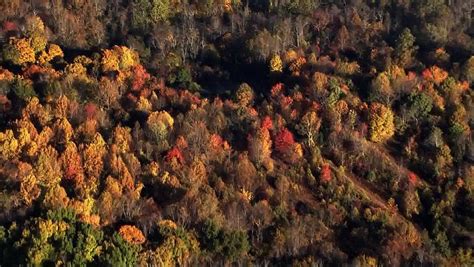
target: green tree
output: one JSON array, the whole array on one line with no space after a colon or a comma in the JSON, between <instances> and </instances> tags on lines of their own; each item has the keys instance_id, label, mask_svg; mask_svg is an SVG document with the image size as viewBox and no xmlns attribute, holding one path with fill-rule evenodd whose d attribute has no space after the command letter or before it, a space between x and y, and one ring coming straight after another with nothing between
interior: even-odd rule
<instances>
[{"instance_id":1,"label":"green tree","mask_svg":"<svg viewBox=\"0 0 474 267\"><path fill-rule=\"evenodd\" d=\"M433 106L433 102L431 98L427 95L424 93L420 93L414 92L409 95L408 99L409 107L408 113L410 118L418 120L418 119L422 119L426 117L431 111Z\"/></svg>"},{"instance_id":2,"label":"green tree","mask_svg":"<svg viewBox=\"0 0 474 267\"><path fill-rule=\"evenodd\" d=\"M415 44L415 38L409 29L405 28L399 36L396 43L395 50L395 55L397 64L403 67L408 67L413 61L413 59L418 48Z\"/></svg>"},{"instance_id":3,"label":"green tree","mask_svg":"<svg viewBox=\"0 0 474 267\"><path fill-rule=\"evenodd\" d=\"M199 252L199 244L194 235L183 228L168 220L159 222L158 231L162 241L154 253L154 257L159 264L163 266L184 266L188 265L191 257Z\"/></svg>"},{"instance_id":4,"label":"green tree","mask_svg":"<svg viewBox=\"0 0 474 267\"><path fill-rule=\"evenodd\" d=\"M51 220L58 222L63 222L67 223L66 231L64 233L58 232L54 238L56 246L56 254L55 258L62 259L63 262L70 262L74 266L85 266L97 260L101 250L101 246L103 238L103 232L89 224L84 223L77 220L76 215L72 210L65 209L61 209L56 211L49 211L47 217Z\"/></svg>"},{"instance_id":5,"label":"green tree","mask_svg":"<svg viewBox=\"0 0 474 267\"><path fill-rule=\"evenodd\" d=\"M169 18L171 14L171 11L170 0L152 0L151 3L152 6L150 12L150 17L153 23L164 22L166 22Z\"/></svg>"},{"instance_id":6,"label":"green tree","mask_svg":"<svg viewBox=\"0 0 474 267\"><path fill-rule=\"evenodd\" d=\"M138 258L139 246L128 243L124 240L122 238L118 233L114 233L110 240L104 242L104 254L101 258L102 263L106 266L121 267L134 266L137 262Z\"/></svg>"},{"instance_id":7,"label":"green tree","mask_svg":"<svg viewBox=\"0 0 474 267\"><path fill-rule=\"evenodd\" d=\"M464 65L463 71L466 78L470 83L473 83L474 81L474 56L471 56L466 62Z\"/></svg>"},{"instance_id":8,"label":"green tree","mask_svg":"<svg viewBox=\"0 0 474 267\"><path fill-rule=\"evenodd\" d=\"M453 14L449 7L446 5L444 0L420 0L414 2L414 9L417 17L420 22L419 33L418 35L421 42L425 44L440 46L443 46L447 41L448 36L454 23L454 19Z\"/></svg>"},{"instance_id":9,"label":"green tree","mask_svg":"<svg viewBox=\"0 0 474 267\"><path fill-rule=\"evenodd\" d=\"M32 82L29 80L24 79L20 78L16 78L13 82L12 86L13 90L13 91L18 98L24 101L28 101L32 98L38 96L33 88Z\"/></svg>"},{"instance_id":10,"label":"green tree","mask_svg":"<svg viewBox=\"0 0 474 267\"><path fill-rule=\"evenodd\" d=\"M132 29L142 32L149 30L150 17L149 14L150 10L152 10L152 6L149 0L133 0L131 4L131 11L130 17L131 15L131 21L130 19Z\"/></svg>"},{"instance_id":11,"label":"green tree","mask_svg":"<svg viewBox=\"0 0 474 267\"><path fill-rule=\"evenodd\" d=\"M161 22L167 22L171 14L172 8L171 10L170 0L133 0L131 6L131 24L133 29L138 31L144 33L148 31L152 28L154 24Z\"/></svg>"},{"instance_id":12,"label":"green tree","mask_svg":"<svg viewBox=\"0 0 474 267\"><path fill-rule=\"evenodd\" d=\"M228 259L232 261L236 260L240 257L246 255L250 248L250 243L249 245L248 237L246 233L242 231L229 231L224 233L223 244L223 255Z\"/></svg>"},{"instance_id":13,"label":"green tree","mask_svg":"<svg viewBox=\"0 0 474 267\"><path fill-rule=\"evenodd\" d=\"M100 253L103 236L102 231L80 221L76 217L74 211L67 209L58 209L60 210L49 211L41 217L31 218L22 224L22 229L16 228L11 228L6 232L0 228L0 247L4 253L9 251L15 254L18 259L4 259L3 262L8 262L17 261L18 265L28 265L39 266L55 264L63 264L67 263L73 266L84 266L96 262ZM9 242L9 250L2 246L2 241Z\"/></svg>"},{"instance_id":14,"label":"green tree","mask_svg":"<svg viewBox=\"0 0 474 267\"><path fill-rule=\"evenodd\" d=\"M204 249L213 254L223 256L226 260L235 261L239 257L245 256L248 251L250 247L247 234L241 231L226 231L218 226L214 221L209 220L203 223L201 230L201 243Z\"/></svg>"}]
</instances>

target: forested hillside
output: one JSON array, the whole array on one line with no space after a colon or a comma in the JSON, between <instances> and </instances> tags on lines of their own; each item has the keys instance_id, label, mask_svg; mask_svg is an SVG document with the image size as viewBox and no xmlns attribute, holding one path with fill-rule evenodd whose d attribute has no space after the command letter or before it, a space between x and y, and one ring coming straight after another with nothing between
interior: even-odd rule
<instances>
[{"instance_id":1,"label":"forested hillside","mask_svg":"<svg viewBox=\"0 0 474 267\"><path fill-rule=\"evenodd\" d=\"M0 0L0 266L429 266L474 266L474 136L474 46L473 1L464 0L27 0Z\"/></svg>"}]
</instances>

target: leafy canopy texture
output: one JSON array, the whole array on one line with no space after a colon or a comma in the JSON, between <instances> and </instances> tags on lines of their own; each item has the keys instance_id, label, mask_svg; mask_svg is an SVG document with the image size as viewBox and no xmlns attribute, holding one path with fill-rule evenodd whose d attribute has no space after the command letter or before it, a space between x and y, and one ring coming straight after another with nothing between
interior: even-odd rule
<instances>
[{"instance_id":1,"label":"leafy canopy texture","mask_svg":"<svg viewBox=\"0 0 474 267\"><path fill-rule=\"evenodd\" d=\"M112 0L0 0L0 266L405 266L474 266L473 242L474 202L474 146L472 133L474 108L474 67L471 1L453 0L381 1L243 0Z\"/></svg>"}]
</instances>

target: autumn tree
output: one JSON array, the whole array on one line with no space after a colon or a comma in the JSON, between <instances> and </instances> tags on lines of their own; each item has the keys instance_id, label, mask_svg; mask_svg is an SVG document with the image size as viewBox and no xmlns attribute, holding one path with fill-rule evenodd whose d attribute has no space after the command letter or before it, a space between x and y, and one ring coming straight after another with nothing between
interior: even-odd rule
<instances>
[{"instance_id":1,"label":"autumn tree","mask_svg":"<svg viewBox=\"0 0 474 267\"><path fill-rule=\"evenodd\" d=\"M18 141L15 137L13 131L9 129L4 132L0 132L0 144L1 150L0 155L2 158L7 160L16 157L20 152L20 145Z\"/></svg>"},{"instance_id":2,"label":"autumn tree","mask_svg":"<svg viewBox=\"0 0 474 267\"><path fill-rule=\"evenodd\" d=\"M40 186L38 184L36 176L33 172L33 168L30 164L26 163L20 163L18 167L18 174L21 178L20 187L20 195L25 204L29 205L40 196L41 192Z\"/></svg>"},{"instance_id":3,"label":"autumn tree","mask_svg":"<svg viewBox=\"0 0 474 267\"><path fill-rule=\"evenodd\" d=\"M328 85L329 80L327 75L323 73L319 72L315 72L312 76L311 82L311 89L309 93L313 100L319 99L325 94L327 85Z\"/></svg>"},{"instance_id":4,"label":"autumn tree","mask_svg":"<svg viewBox=\"0 0 474 267\"><path fill-rule=\"evenodd\" d=\"M270 158L272 150L271 151L272 143L269 130L272 127L268 120L264 120L265 123L259 128L257 129L255 134L248 137L249 145L248 149L251 160L258 165L263 164L270 172L273 168L273 162L271 158Z\"/></svg>"},{"instance_id":5,"label":"autumn tree","mask_svg":"<svg viewBox=\"0 0 474 267\"><path fill-rule=\"evenodd\" d=\"M48 47L47 51L42 51L39 57L38 58L38 63L43 65L52 61L53 59L60 58L64 57L64 54L62 50L58 45L54 44L50 44Z\"/></svg>"},{"instance_id":6,"label":"autumn tree","mask_svg":"<svg viewBox=\"0 0 474 267\"><path fill-rule=\"evenodd\" d=\"M176 147L173 147L172 149L167 152L165 159L170 165L174 166L178 166L183 164L184 162L184 157L180 149Z\"/></svg>"},{"instance_id":7,"label":"autumn tree","mask_svg":"<svg viewBox=\"0 0 474 267\"><path fill-rule=\"evenodd\" d=\"M132 138L131 133L131 129L126 127L119 126L114 129L113 141L114 145L116 145L119 152L121 153L125 153L130 152Z\"/></svg>"},{"instance_id":8,"label":"autumn tree","mask_svg":"<svg viewBox=\"0 0 474 267\"><path fill-rule=\"evenodd\" d=\"M165 111L158 111L150 114L147 121L147 132L149 136L152 141L159 145L159 150L164 150L168 149L169 145L167 138L172 129L173 129L174 121L173 117L169 113Z\"/></svg>"},{"instance_id":9,"label":"autumn tree","mask_svg":"<svg viewBox=\"0 0 474 267\"><path fill-rule=\"evenodd\" d=\"M303 154L303 150L302 145L294 141L293 135L287 128L283 128L274 136L275 149L282 157L285 160L291 163L297 162L298 160L302 158Z\"/></svg>"},{"instance_id":10,"label":"autumn tree","mask_svg":"<svg viewBox=\"0 0 474 267\"><path fill-rule=\"evenodd\" d=\"M246 107L252 104L255 96L254 97L254 92L252 88L246 83L242 83L244 84L241 84L235 94L235 99L237 103L239 103L240 106L245 107Z\"/></svg>"},{"instance_id":11,"label":"autumn tree","mask_svg":"<svg viewBox=\"0 0 474 267\"><path fill-rule=\"evenodd\" d=\"M67 194L65 188L58 184L55 184L46 189L44 193L44 198L40 200L42 200L41 204L44 209L49 210L54 210L67 207L70 201L70 199Z\"/></svg>"},{"instance_id":12,"label":"autumn tree","mask_svg":"<svg viewBox=\"0 0 474 267\"><path fill-rule=\"evenodd\" d=\"M467 123L467 112L466 108L462 105L457 105L454 109L451 114L449 119L450 129L449 127L450 137L454 140L461 136L468 131L469 131L470 127Z\"/></svg>"},{"instance_id":13,"label":"autumn tree","mask_svg":"<svg viewBox=\"0 0 474 267\"><path fill-rule=\"evenodd\" d=\"M347 28L344 24L342 27L341 26L337 32L335 40L336 45L339 50L344 50L347 46L350 40L349 39L350 36Z\"/></svg>"},{"instance_id":14,"label":"autumn tree","mask_svg":"<svg viewBox=\"0 0 474 267\"><path fill-rule=\"evenodd\" d=\"M35 175L37 176L38 182L41 186L48 188L52 187L60 183L62 176L62 171L58 163L58 152L54 148L50 146L45 146L39 153L38 158L34 165L35 171Z\"/></svg>"},{"instance_id":15,"label":"autumn tree","mask_svg":"<svg viewBox=\"0 0 474 267\"><path fill-rule=\"evenodd\" d=\"M418 215L420 211L421 205L418 193L416 190L410 189L402 193L401 201L400 204L400 208L404 215L408 217L409 218L413 216L414 215Z\"/></svg>"},{"instance_id":16,"label":"autumn tree","mask_svg":"<svg viewBox=\"0 0 474 267\"><path fill-rule=\"evenodd\" d=\"M127 165L124 160L124 157L118 153L115 145L113 145L110 150L109 159L108 165L110 166L110 170L113 176L120 177L119 179L121 188L125 191L128 190L128 192L133 192L135 188L135 180Z\"/></svg>"},{"instance_id":17,"label":"autumn tree","mask_svg":"<svg viewBox=\"0 0 474 267\"><path fill-rule=\"evenodd\" d=\"M359 72L360 72L360 67L358 63L356 62L348 62L340 60L337 60L336 63L335 69L335 73L341 76L348 76L356 74Z\"/></svg>"},{"instance_id":18,"label":"autumn tree","mask_svg":"<svg viewBox=\"0 0 474 267\"><path fill-rule=\"evenodd\" d=\"M270 63L270 71L273 72L278 73L283 71L283 63L279 55L275 55L271 58Z\"/></svg>"},{"instance_id":19,"label":"autumn tree","mask_svg":"<svg viewBox=\"0 0 474 267\"><path fill-rule=\"evenodd\" d=\"M80 155L76 145L72 141L65 144L66 147L64 151L61 155L59 161L61 163L64 175L64 179L68 180L73 182L76 187L81 187L85 180L84 168L83 168L81 155Z\"/></svg>"},{"instance_id":20,"label":"autumn tree","mask_svg":"<svg viewBox=\"0 0 474 267\"><path fill-rule=\"evenodd\" d=\"M387 72L383 72L379 74L378 74L376 78L372 81L371 86L370 96L371 100L380 101L386 104L389 104L394 95L393 89L391 87L391 82Z\"/></svg>"},{"instance_id":21,"label":"autumn tree","mask_svg":"<svg viewBox=\"0 0 474 267\"><path fill-rule=\"evenodd\" d=\"M426 80L434 82L437 86L438 85L444 82L448 77L448 73L444 70L435 65L431 67L424 70L422 73L423 78L427 79Z\"/></svg>"},{"instance_id":22,"label":"autumn tree","mask_svg":"<svg viewBox=\"0 0 474 267\"><path fill-rule=\"evenodd\" d=\"M132 67L138 64L139 62L138 54L130 48L123 46L115 46L111 49L106 49L102 51L102 56L101 63L102 71L106 72L117 71L128 71Z\"/></svg>"},{"instance_id":23,"label":"autumn tree","mask_svg":"<svg viewBox=\"0 0 474 267\"><path fill-rule=\"evenodd\" d=\"M255 180L257 176L257 170L254 165L249 159L247 154L240 154L235 165L235 168L236 178L234 181L238 187L243 189L246 190L251 190L254 188Z\"/></svg>"},{"instance_id":24,"label":"autumn tree","mask_svg":"<svg viewBox=\"0 0 474 267\"><path fill-rule=\"evenodd\" d=\"M118 101L121 94L122 88L121 90L122 86L119 81L115 81L105 77L102 77L99 81L99 89L96 96L96 101L102 106L106 107L107 109L118 105Z\"/></svg>"},{"instance_id":25,"label":"autumn tree","mask_svg":"<svg viewBox=\"0 0 474 267\"><path fill-rule=\"evenodd\" d=\"M4 47L3 52L3 58L6 60L11 62L16 65L25 65L29 63L35 63L35 50L31 46L28 39L24 38L19 39L15 38L10 38L8 44Z\"/></svg>"},{"instance_id":26,"label":"autumn tree","mask_svg":"<svg viewBox=\"0 0 474 267\"><path fill-rule=\"evenodd\" d=\"M68 64L65 69L65 73L71 76L72 77L85 80L88 80L86 74L87 74L87 70L82 64L78 63L70 63L72 64Z\"/></svg>"},{"instance_id":27,"label":"autumn tree","mask_svg":"<svg viewBox=\"0 0 474 267\"><path fill-rule=\"evenodd\" d=\"M29 42L31 46L35 53L39 53L45 49L47 44L47 40L45 31L45 27L43 22L37 15L29 17L26 20L26 24L25 35L29 38Z\"/></svg>"},{"instance_id":28,"label":"autumn tree","mask_svg":"<svg viewBox=\"0 0 474 267\"><path fill-rule=\"evenodd\" d=\"M55 141L60 144L65 144L70 141L73 135L74 131L74 130L72 126L66 118L61 118L56 121L52 127L55 135Z\"/></svg>"},{"instance_id":29,"label":"autumn tree","mask_svg":"<svg viewBox=\"0 0 474 267\"><path fill-rule=\"evenodd\" d=\"M145 237L141 231L136 227L132 225L124 225L120 227L119 232L119 233L124 240L132 244L142 244L146 241Z\"/></svg>"},{"instance_id":30,"label":"autumn tree","mask_svg":"<svg viewBox=\"0 0 474 267\"><path fill-rule=\"evenodd\" d=\"M137 64L139 65L134 66L132 70L133 73L132 78L132 82L131 87L133 91L138 91L143 88L144 85L147 80L150 79L150 75L146 70L141 64Z\"/></svg>"},{"instance_id":31,"label":"autumn tree","mask_svg":"<svg viewBox=\"0 0 474 267\"><path fill-rule=\"evenodd\" d=\"M394 120L394 116L392 111L387 107L382 104L378 103L374 103L370 105L369 114L369 139L374 142L383 142L387 140L393 136L395 132Z\"/></svg>"},{"instance_id":32,"label":"autumn tree","mask_svg":"<svg viewBox=\"0 0 474 267\"><path fill-rule=\"evenodd\" d=\"M96 133L91 143L87 145L82 144L79 148L82 154L84 170L87 176L88 176L85 184L86 186L86 193L93 192L97 189L98 184L98 180L103 170L104 162L104 157L107 151L107 146L102 136L98 133Z\"/></svg>"},{"instance_id":33,"label":"autumn tree","mask_svg":"<svg viewBox=\"0 0 474 267\"><path fill-rule=\"evenodd\" d=\"M332 179L332 172L328 163L324 163L321 168L320 177L320 178L322 182L327 183L331 181Z\"/></svg>"},{"instance_id":34,"label":"autumn tree","mask_svg":"<svg viewBox=\"0 0 474 267\"><path fill-rule=\"evenodd\" d=\"M370 267L376 267L377 265L377 259L373 257L362 254L363 255L359 255L355 258L354 258L352 263L354 266L363 267L361 266Z\"/></svg>"},{"instance_id":35,"label":"autumn tree","mask_svg":"<svg viewBox=\"0 0 474 267\"><path fill-rule=\"evenodd\" d=\"M287 128L284 128L278 132L275 137L275 148L277 152L284 154L289 151L294 143L295 143L293 135Z\"/></svg>"}]
</instances>

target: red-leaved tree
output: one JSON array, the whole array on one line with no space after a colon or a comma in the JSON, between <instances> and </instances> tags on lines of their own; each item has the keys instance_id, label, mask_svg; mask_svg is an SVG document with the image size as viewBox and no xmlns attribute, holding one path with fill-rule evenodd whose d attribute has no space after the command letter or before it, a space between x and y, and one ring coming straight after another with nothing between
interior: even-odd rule
<instances>
[{"instance_id":1,"label":"red-leaved tree","mask_svg":"<svg viewBox=\"0 0 474 267\"><path fill-rule=\"evenodd\" d=\"M275 136L275 148L277 152L284 154L288 152L292 147L295 142L294 139L293 135L288 129L284 128Z\"/></svg>"}]
</instances>

